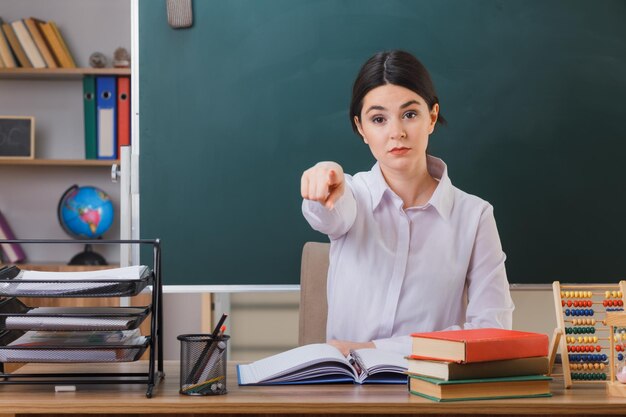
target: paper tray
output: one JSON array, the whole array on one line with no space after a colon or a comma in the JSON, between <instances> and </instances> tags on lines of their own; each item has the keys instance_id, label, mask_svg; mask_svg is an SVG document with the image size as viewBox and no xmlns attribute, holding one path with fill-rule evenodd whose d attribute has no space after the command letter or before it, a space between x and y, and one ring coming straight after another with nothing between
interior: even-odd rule
<instances>
[{"instance_id":1,"label":"paper tray","mask_svg":"<svg viewBox=\"0 0 626 417\"><path fill-rule=\"evenodd\" d=\"M19 331L8 331L0 335L0 357L0 362L12 362L51 363L93 363L116 362L129 362L138 360L150 344L150 337L145 337L144 344L128 345L76 345L72 346L68 345L60 346L51 345L25 346L4 346L20 337L24 333Z\"/></svg>"},{"instance_id":2,"label":"paper tray","mask_svg":"<svg viewBox=\"0 0 626 417\"><path fill-rule=\"evenodd\" d=\"M141 279L125 280L59 281L44 281L28 280L0 279L0 296L13 297L106 297L131 296L136 295L144 289L147 285L152 283L152 273Z\"/></svg>"},{"instance_id":3,"label":"paper tray","mask_svg":"<svg viewBox=\"0 0 626 417\"><path fill-rule=\"evenodd\" d=\"M144 307L44 307L38 308L28 307L15 297L0 301L0 330L54 330L65 331L69 330L80 331L97 330L101 331L112 330L132 330L138 328L150 312L150 306Z\"/></svg>"}]
</instances>

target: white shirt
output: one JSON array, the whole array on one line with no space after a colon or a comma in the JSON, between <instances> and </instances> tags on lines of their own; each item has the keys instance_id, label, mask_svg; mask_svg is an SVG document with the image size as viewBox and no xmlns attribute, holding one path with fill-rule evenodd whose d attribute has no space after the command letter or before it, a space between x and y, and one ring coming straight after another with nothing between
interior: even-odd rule
<instances>
[{"instance_id":1,"label":"white shirt","mask_svg":"<svg viewBox=\"0 0 626 417\"><path fill-rule=\"evenodd\" d=\"M427 204L402 210L403 202L388 186L377 163L370 171L346 177L346 191L330 211L318 202L303 200L302 213L313 228L328 235L331 242L327 292L328 304L327 338L360 342L374 341L376 347L408 354L411 350L410 333L449 329L491 327L511 329L513 306L504 264L506 258L502 249L491 205L478 197L468 194L453 186L447 175L447 167L442 160L429 156L427 160L429 174L440 182Z\"/></svg>"}]
</instances>

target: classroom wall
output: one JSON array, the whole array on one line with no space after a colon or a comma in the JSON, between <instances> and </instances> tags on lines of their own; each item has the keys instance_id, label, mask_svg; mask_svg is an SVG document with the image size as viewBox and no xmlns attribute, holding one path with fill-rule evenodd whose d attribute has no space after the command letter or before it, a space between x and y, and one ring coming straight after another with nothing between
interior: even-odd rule
<instances>
[{"instance_id":1,"label":"classroom wall","mask_svg":"<svg viewBox=\"0 0 626 417\"><path fill-rule=\"evenodd\" d=\"M110 168L104 167L92 168L33 166L14 166L2 165L0 171L0 208L18 238L40 238L69 239L57 221L57 205L60 198L71 185L96 185L110 195L114 204L115 212L119 214L120 186L110 181ZM37 158L60 159L84 159L83 93L81 80L49 79L0 79L0 115L26 115L35 117L35 153ZM111 59L116 48L123 47L130 51L130 0L1 0L0 15L5 23L32 16L56 22L78 66L89 67L88 58L92 52L99 51ZM82 245L29 245L25 249L29 262L44 263L68 260L76 253L82 250ZM109 245L96 249L111 263L119 262L119 248ZM119 238L120 223L117 215L113 224L104 237L111 239Z\"/></svg>"}]
</instances>

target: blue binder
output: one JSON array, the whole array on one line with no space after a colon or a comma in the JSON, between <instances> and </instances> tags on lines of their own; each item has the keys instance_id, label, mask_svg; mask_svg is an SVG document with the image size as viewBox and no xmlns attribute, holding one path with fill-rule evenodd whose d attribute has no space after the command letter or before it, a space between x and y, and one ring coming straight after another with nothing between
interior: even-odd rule
<instances>
[{"instance_id":1,"label":"blue binder","mask_svg":"<svg viewBox=\"0 0 626 417\"><path fill-rule=\"evenodd\" d=\"M97 98L96 102L97 146L97 159L117 159L117 133L116 84L116 78L109 76L96 77L96 84Z\"/></svg>"}]
</instances>

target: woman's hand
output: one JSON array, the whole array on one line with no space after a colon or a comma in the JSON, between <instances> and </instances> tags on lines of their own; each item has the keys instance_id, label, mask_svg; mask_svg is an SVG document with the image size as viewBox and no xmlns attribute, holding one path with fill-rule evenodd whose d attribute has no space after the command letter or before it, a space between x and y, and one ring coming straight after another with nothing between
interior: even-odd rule
<instances>
[{"instance_id":1,"label":"woman's hand","mask_svg":"<svg viewBox=\"0 0 626 417\"><path fill-rule=\"evenodd\" d=\"M334 207L334 203L343 195L345 188L345 182L343 170L341 166L334 162L327 161L318 163L304 172L301 178L301 194L303 198L323 204L326 208L331 209Z\"/></svg>"},{"instance_id":2,"label":"woman's hand","mask_svg":"<svg viewBox=\"0 0 626 417\"><path fill-rule=\"evenodd\" d=\"M338 349L344 356L348 356L351 350L366 348L377 348L373 342L355 342L339 340L331 340L326 343Z\"/></svg>"}]
</instances>

